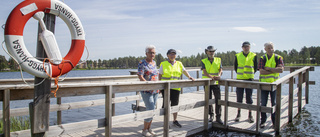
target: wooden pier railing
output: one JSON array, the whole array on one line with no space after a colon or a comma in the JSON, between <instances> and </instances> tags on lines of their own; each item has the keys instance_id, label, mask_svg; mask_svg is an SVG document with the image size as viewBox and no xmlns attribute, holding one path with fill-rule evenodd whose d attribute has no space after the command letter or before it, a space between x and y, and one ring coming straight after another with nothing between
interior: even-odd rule
<instances>
[{"instance_id":1,"label":"wooden pier railing","mask_svg":"<svg viewBox=\"0 0 320 137\"><path fill-rule=\"evenodd\" d=\"M208 122L209 104L214 104L214 99L209 100L209 93L207 87L205 90L205 95L202 101L194 102L189 104L170 107L168 98L170 95L169 88L187 87L208 86L215 82L208 79L197 79L194 81L188 80L140 82L136 75L130 76L104 77L76 78L69 78L59 84L60 88L57 94L57 98L76 96L83 96L90 95L105 94L105 99L70 103L62 103L58 100L58 104L50 106L50 111L58 111L73 109L95 106L100 105L105 105L105 118L85 121L67 124L60 124L51 126L46 135L55 136L80 131L90 128L96 128L105 127L105 136L111 136L111 130L113 125L125 122L135 121L155 116L164 116L163 136L169 136L169 117L171 113L189 110L195 108L204 107L203 126L203 131L208 129ZM219 100L219 104L225 106L224 115L225 121L228 121L228 108L231 107L256 111L256 119L260 119L260 112L272 113L273 111L279 112L283 101L289 101L289 114L288 121L291 122L293 117L292 108L293 110L293 96L297 94L300 102L298 104L299 112L301 112L302 89L305 88L305 93L306 103L308 103L309 85L309 71L313 71L314 67L304 67L299 69L295 68L291 68L292 73L285 76L273 83L266 83L254 81L243 81L231 79L220 79L219 84L225 86L225 99ZM31 135L30 130L19 131L10 133L10 117L17 116L28 115L28 108L10 109L10 101L15 100L33 99L33 87L21 83L17 84L13 84L8 80L0 81L0 99L3 103L2 117L4 125L3 132L3 136L26 136ZM137 95L122 97L113 97L114 93L134 92L144 90L151 90L154 89L163 89L169 94L165 94L164 108L155 110L115 116L113 115L112 104L130 101L141 100L141 96ZM257 105L250 105L229 101L229 87L239 87L257 89ZM276 107L266 107L260 106L260 90L277 90ZM289 83L289 97L281 100L282 90L282 85ZM280 131L280 113L276 113L275 131L278 135ZM248 131L252 133L259 133L259 122L256 122L256 127L255 131ZM234 129L225 122L222 128ZM298 77L297 88L294 90L295 77Z\"/></svg>"}]
</instances>

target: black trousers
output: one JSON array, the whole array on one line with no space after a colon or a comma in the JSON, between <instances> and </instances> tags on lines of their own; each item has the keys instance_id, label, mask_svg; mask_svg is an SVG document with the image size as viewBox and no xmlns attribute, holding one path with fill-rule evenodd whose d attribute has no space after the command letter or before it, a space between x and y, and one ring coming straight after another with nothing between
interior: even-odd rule
<instances>
[{"instance_id":1,"label":"black trousers","mask_svg":"<svg viewBox=\"0 0 320 137\"><path fill-rule=\"evenodd\" d=\"M170 98L171 106L175 106L179 104L180 91L178 90L170 89ZM165 96L164 90L162 90L160 91L163 97L163 103L162 108L164 108L164 94Z\"/></svg>"},{"instance_id":2,"label":"black trousers","mask_svg":"<svg viewBox=\"0 0 320 137\"><path fill-rule=\"evenodd\" d=\"M219 85L210 85L209 94L209 99L212 99L212 94L214 95L215 103L215 108L216 118L219 118L220 120L221 114L221 105L218 105L218 100L222 99L221 98L221 94L220 87ZM213 105L209 105L209 115L214 115L213 110Z\"/></svg>"}]
</instances>

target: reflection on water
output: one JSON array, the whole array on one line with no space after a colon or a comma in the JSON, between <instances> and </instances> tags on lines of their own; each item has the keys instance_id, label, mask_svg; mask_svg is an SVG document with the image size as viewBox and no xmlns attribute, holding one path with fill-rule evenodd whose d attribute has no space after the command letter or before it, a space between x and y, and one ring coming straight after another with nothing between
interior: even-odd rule
<instances>
[{"instance_id":1,"label":"reflection on water","mask_svg":"<svg viewBox=\"0 0 320 137\"><path fill-rule=\"evenodd\" d=\"M294 121L286 126L281 134L283 136L298 136L302 137L307 136L319 136L320 134L320 123L318 117L320 116L312 116L310 112L306 111L305 107L304 109L303 107L302 113L298 115L294 118Z\"/></svg>"}]
</instances>

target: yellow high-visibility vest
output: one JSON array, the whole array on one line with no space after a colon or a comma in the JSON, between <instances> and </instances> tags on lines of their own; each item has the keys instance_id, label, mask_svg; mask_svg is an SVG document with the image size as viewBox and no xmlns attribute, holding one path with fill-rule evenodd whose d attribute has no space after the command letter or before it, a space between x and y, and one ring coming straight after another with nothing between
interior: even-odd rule
<instances>
[{"instance_id":1,"label":"yellow high-visibility vest","mask_svg":"<svg viewBox=\"0 0 320 137\"><path fill-rule=\"evenodd\" d=\"M262 82L266 82L271 83L279 79L280 78L280 74L278 73L271 73L273 74L264 75L260 74L259 81ZM265 54L266 58L265 58L266 60L264 68L265 67L275 68L277 67L276 64L277 64L275 60L275 55L274 53L270 59L268 59L267 54ZM282 57L278 55L277 58L278 61L281 57L282 59ZM261 56L262 59L264 59L264 56Z\"/></svg>"},{"instance_id":2,"label":"yellow high-visibility vest","mask_svg":"<svg viewBox=\"0 0 320 137\"><path fill-rule=\"evenodd\" d=\"M221 58L215 57L214 58L214 59L212 63L210 62L208 58L202 59L203 64L204 62L205 68L207 73L213 76L218 76L219 74L219 72L221 64ZM202 78L210 78L205 75L204 74L203 70L202 73ZM218 81L215 81L215 84L218 84Z\"/></svg>"},{"instance_id":3,"label":"yellow high-visibility vest","mask_svg":"<svg viewBox=\"0 0 320 137\"><path fill-rule=\"evenodd\" d=\"M182 64L180 61L175 61L177 62L173 65L167 61L163 61L162 63L161 61L160 67L161 65L163 69L163 73L161 79L162 81L173 80L179 80L182 74L183 65ZM181 91L181 88L173 88L171 89L177 90Z\"/></svg>"},{"instance_id":4,"label":"yellow high-visibility vest","mask_svg":"<svg viewBox=\"0 0 320 137\"><path fill-rule=\"evenodd\" d=\"M253 79L254 77L254 58L256 55L255 53L249 52L246 58L243 54L243 52L239 52L241 53L236 54L238 66L237 69L237 79Z\"/></svg>"}]
</instances>

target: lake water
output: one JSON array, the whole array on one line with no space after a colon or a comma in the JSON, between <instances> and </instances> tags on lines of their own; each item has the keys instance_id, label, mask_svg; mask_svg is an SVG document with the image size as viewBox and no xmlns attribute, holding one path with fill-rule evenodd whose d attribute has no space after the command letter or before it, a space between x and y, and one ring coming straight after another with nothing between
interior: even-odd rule
<instances>
[{"instance_id":1,"label":"lake water","mask_svg":"<svg viewBox=\"0 0 320 137\"><path fill-rule=\"evenodd\" d=\"M317 74L320 74L320 67L315 67L315 71L310 71L310 81L316 81L316 85L310 85L310 95L309 104L306 105L303 112L300 116L296 117L292 125L287 126L280 135L287 136L320 136L320 94L317 93L319 88L320 78ZM62 122L65 123L75 122L87 120L98 119L104 118L104 114L105 106L96 106L98 107L93 107L70 110L62 111ZM137 69L114 69L112 70L74 70L68 73L67 77L76 77L99 76L110 76L129 75L131 70L132 71ZM90 100L103 99L106 97L103 95L94 95L92 96L68 97L62 98L62 103L75 102ZM211 130L211 131L204 133L200 133L194 136L250 136L250 135L238 133ZM133 102L119 103L116 104L116 115L132 113L131 106L136 101L131 101ZM16 79L21 78L20 72L0 72L0 79ZM24 100L22 101L11 101L10 103L11 109L15 108L28 107L28 104L34 100ZM50 112L50 125L53 125L57 123L56 112ZM231 71L224 71L222 78L231 78ZM196 91L196 86L191 88L184 88L184 93ZM135 93L122 93L120 94L116 94L116 97L123 96L131 95L135 95ZM288 94L287 90L289 85L283 85L283 93L284 95ZM33 76L24 72L24 78L33 78ZM196 72L194 71L189 73L194 77L196 77ZM280 75L281 77L290 73L286 71ZM51 104L56 104L56 99L51 99ZM255 74L255 78L258 78L259 73ZM2 110L2 101L0 107ZM199 90L203 90L201 86ZM233 71L233 75L236 76L236 75ZM221 89L225 89L222 86Z\"/></svg>"}]
</instances>

